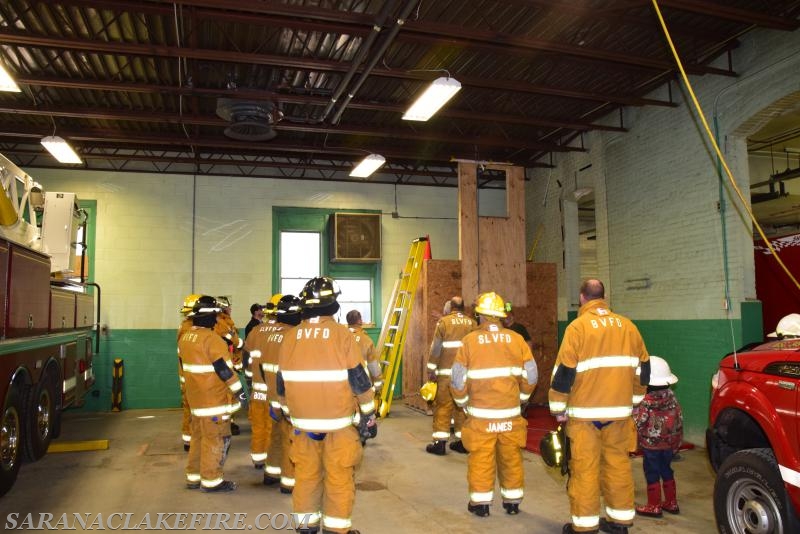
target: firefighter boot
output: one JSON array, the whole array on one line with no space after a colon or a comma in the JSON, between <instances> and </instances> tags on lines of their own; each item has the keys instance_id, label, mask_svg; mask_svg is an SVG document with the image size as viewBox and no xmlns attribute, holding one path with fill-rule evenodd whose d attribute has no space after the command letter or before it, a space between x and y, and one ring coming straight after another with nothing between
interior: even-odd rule
<instances>
[{"instance_id":1,"label":"firefighter boot","mask_svg":"<svg viewBox=\"0 0 800 534\"><path fill-rule=\"evenodd\" d=\"M596 529L585 531L578 531L574 530L572 523L567 523L563 525L562 534L598 534L598 529Z\"/></svg>"},{"instance_id":2,"label":"firefighter boot","mask_svg":"<svg viewBox=\"0 0 800 534\"><path fill-rule=\"evenodd\" d=\"M239 425L233 422L231 422L231 434L234 435L240 435L240 429Z\"/></svg>"},{"instance_id":3,"label":"firefighter boot","mask_svg":"<svg viewBox=\"0 0 800 534\"><path fill-rule=\"evenodd\" d=\"M461 440L460 439L455 441L454 441L449 444L449 448L454 451L457 452L464 454L468 454L468 451L464 446Z\"/></svg>"},{"instance_id":4,"label":"firefighter boot","mask_svg":"<svg viewBox=\"0 0 800 534\"><path fill-rule=\"evenodd\" d=\"M671 514L679 514L680 512L677 500L675 479L663 481L664 496L665 500L661 506L663 510Z\"/></svg>"},{"instance_id":5,"label":"firefighter boot","mask_svg":"<svg viewBox=\"0 0 800 534\"><path fill-rule=\"evenodd\" d=\"M236 482L228 480L224 480L215 486L211 487L204 487L201 489L205 492L227 492L236 490L238 486Z\"/></svg>"},{"instance_id":6,"label":"firefighter boot","mask_svg":"<svg viewBox=\"0 0 800 534\"><path fill-rule=\"evenodd\" d=\"M519 512L519 503L510 503L504 502L503 507L508 515L517 515Z\"/></svg>"},{"instance_id":7,"label":"firefighter boot","mask_svg":"<svg viewBox=\"0 0 800 534\"><path fill-rule=\"evenodd\" d=\"M480 517L485 517L490 515L489 505L485 504L474 504L468 503L468 511Z\"/></svg>"},{"instance_id":8,"label":"firefighter boot","mask_svg":"<svg viewBox=\"0 0 800 534\"><path fill-rule=\"evenodd\" d=\"M445 448L446 442L443 440L437 440L432 443L426 446L426 451L432 454L441 456L446 454Z\"/></svg>"},{"instance_id":9,"label":"firefighter boot","mask_svg":"<svg viewBox=\"0 0 800 534\"><path fill-rule=\"evenodd\" d=\"M600 518L599 523L599 529L600 531L612 534L628 534L628 526L614 522L609 521L604 518Z\"/></svg>"},{"instance_id":10,"label":"firefighter boot","mask_svg":"<svg viewBox=\"0 0 800 534\"><path fill-rule=\"evenodd\" d=\"M661 492L661 485L657 482L647 485L647 492L648 500L647 504L641 505L637 505L635 508L637 514L642 516L653 517L662 517Z\"/></svg>"}]
</instances>

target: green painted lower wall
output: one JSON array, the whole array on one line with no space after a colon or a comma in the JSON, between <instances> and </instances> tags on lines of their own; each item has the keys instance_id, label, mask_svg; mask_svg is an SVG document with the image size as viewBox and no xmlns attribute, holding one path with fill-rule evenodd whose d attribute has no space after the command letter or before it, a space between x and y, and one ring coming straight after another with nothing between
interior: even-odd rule
<instances>
[{"instance_id":1,"label":"green painted lower wall","mask_svg":"<svg viewBox=\"0 0 800 534\"><path fill-rule=\"evenodd\" d=\"M704 434L707 426L711 379L722 357L745 344L763 339L761 323L761 306L759 302L747 302L742 305L742 320L654 320L634 321L645 341L649 354L666 358L679 381L673 388L682 406L684 416L685 440L704 447ZM559 344L568 322L559 321Z\"/></svg>"},{"instance_id":2,"label":"green painted lower wall","mask_svg":"<svg viewBox=\"0 0 800 534\"><path fill-rule=\"evenodd\" d=\"M124 362L122 409L161 408L180 407L180 392L177 372L176 329L162 330L112 330L109 334L101 337L99 353L94 357L94 369L96 380L93 394L87 395L83 410L92 411L106 411L111 409L112 375L113 360L120 357ZM380 333L378 328L368 328L367 332L375 343ZM402 392L400 376L395 387L395 392Z\"/></svg>"}]
</instances>

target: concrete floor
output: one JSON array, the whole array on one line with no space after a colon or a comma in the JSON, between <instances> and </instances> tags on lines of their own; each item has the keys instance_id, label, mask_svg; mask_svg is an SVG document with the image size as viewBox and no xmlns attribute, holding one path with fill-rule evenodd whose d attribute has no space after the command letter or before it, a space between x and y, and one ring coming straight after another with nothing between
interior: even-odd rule
<instances>
[{"instance_id":1,"label":"concrete floor","mask_svg":"<svg viewBox=\"0 0 800 534\"><path fill-rule=\"evenodd\" d=\"M131 528L149 514L154 524L158 513L210 513L247 514L238 526L245 530L257 530L256 517L263 513L284 514L291 512L291 498L261 484L261 473L252 468L248 454L249 425L241 420L242 434L233 438L233 445L225 468L226 477L240 482L238 491L218 496L184 488L183 471L185 456L179 438L180 411L176 410L134 410L117 413L65 413L62 440L109 439L109 450L68 453L50 453L37 463L23 465L15 487L0 500L0 533L12 529L8 514L14 513L19 527L27 513L33 513L35 528L42 513L53 514L53 527L61 515L79 513L94 522L100 514L104 523L113 512L133 514L128 522ZM490 517L479 518L467 512L466 456L449 451L446 457L436 457L423 452L429 439L431 418L396 403L389 417L380 422L378 439L368 442L363 462L357 473L357 494L353 517L354 527L364 533L428 534L439 531L455 534L476 533L492 530L505 533L560 533L562 524L570 520L564 482L549 475L538 455L524 451L526 494L519 516L504 515L497 492ZM714 478L702 448L683 452L681 460L674 463L682 514L661 519L637 518L632 532L686 533L710 533L716 531L711 499ZM638 503L645 499L641 459L632 460ZM259 525L266 530L280 530L272 527L263 515ZM115 515L110 526L120 528L123 519ZM273 526L280 527L285 515L275 515ZM166 520L169 526L175 525L175 515ZM77 532L85 531L70 518ZM232 518L228 524L232 529L236 524Z\"/></svg>"}]
</instances>

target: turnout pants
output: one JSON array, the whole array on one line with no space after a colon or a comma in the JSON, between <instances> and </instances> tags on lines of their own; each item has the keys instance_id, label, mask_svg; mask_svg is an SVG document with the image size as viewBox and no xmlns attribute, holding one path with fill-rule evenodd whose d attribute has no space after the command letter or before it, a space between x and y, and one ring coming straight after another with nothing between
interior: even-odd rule
<instances>
[{"instance_id":1,"label":"turnout pants","mask_svg":"<svg viewBox=\"0 0 800 534\"><path fill-rule=\"evenodd\" d=\"M187 461L186 472L187 483L193 483L200 482L203 487L213 487L223 482L223 467L230 444L231 434L229 417L223 420L222 417L203 417L193 416L191 422L192 439Z\"/></svg>"},{"instance_id":2,"label":"turnout pants","mask_svg":"<svg viewBox=\"0 0 800 534\"><path fill-rule=\"evenodd\" d=\"M293 490L295 483L294 473L295 469L289 454L294 435L291 423L284 417L280 415L280 420L273 423L272 430L272 434L267 463L265 466L265 475L275 479L280 479L281 488L288 490Z\"/></svg>"},{"instance_id":3,"label":"turnout pants","mask_svg":"<svg viewBox=\"0 0 800 534\"><path fill-rule=\"evenodd\" d=\"M507 420L493 420L468 417L462 431L462 442L469 452L467 477L471 504L492 504L496 473L499 479L502 499L504 503L518 503L522 501L524 490L524 474L521 448L525 446L527 437L527 422L522 416Z\"/></svg>"},{"instance_id":4,"label":"turnout pants","mask_svg":"<svg viewBox=\"0 0 800 534\"><path fill-rule=\"evenodd\" d=\"M608 422L600 428L592 421L570 419L566 427L566 432L570 442L570 477L568 483L568 494L573 527L577 532L597 529L599 524L601 493L605 503L605 512L608 520L619 524L631 526L635 515L634 502L634 484L629 452L635 448L636 438L635 426L631 418Z\"/></svg>"},{"instance_id":5,"label":"turnout pants","mask_svg":"<svg viewBox=\"0 0 800 534\"><path fill-rule=\"evenodd\" d=\"M248 415L251 425L251 432L250 451L251 459L254 464L267 462L272 433L273 421L269 413L269 403L266 399L266 395L263 400L256 400L256 394L265 395L261 392L255 391L248 409Z\"/></svg>"},{"instance_id":6,"label":"turnout pants","mask_svg":"<svg viewBox=\"0 0 800 534\"><path fill-rule=\"evenodd\" d=\"M360 462L362 455L362 448L357 430L350 426L345 428L327 433L322 440L313 439L308 433L300 431L294 437L291 448L291 458L295 465L295 487L292 495L293 515L295 528L307 528L312 530L319 527L320 521L324 530L339 533L346 533L352 528L351 515L355 498L354 468Z\"/></svg>"},{"instance_id":7,"label":"turnout pants","mask_svg":"<svg viewBox=\"0 0 800 534\"><path fill-rule=\"evenodd\" d=\"M190 445L191 441L191 411L185 396L185 389L182 385L181 390L182 418L182 423L181 427L182 439L184 445Z\"/></svg>"},{"instance_id":8,"label":"turnout pants","mask_svg":"<svg viewBox=\"0 0 800 534\"><path fill-rule=\"evenodd\" d=\"M437 393L433 403L433 413L432 436L434 441L439 440L448 440L450 436L451 418L454 423L454 431L456 439L461 439L462 427L466 417L462 409L457 406L454 401L450 389L450 383L451 381L449 376L437 376Z\"/></svg>"}]
</instances>

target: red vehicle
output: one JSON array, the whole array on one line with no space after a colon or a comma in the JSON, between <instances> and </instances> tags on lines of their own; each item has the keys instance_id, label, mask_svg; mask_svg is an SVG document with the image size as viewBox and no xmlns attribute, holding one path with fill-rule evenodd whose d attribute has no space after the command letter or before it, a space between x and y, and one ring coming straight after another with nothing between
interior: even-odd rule
<instances>
[{"instance_id":1,"label":"red vehicle","mask_svg":"<svg viewBox=\"0 0 800 534\"><path fill-rule=\"evenodd\" d=\"M714 508L719 533L800 533L800 406L800 339L787 338L750 345L722 360L712 382L712 395L710 409L710 426L705 434L710 463L717 473L714 491Z\"/></svg>"},{"instance_id":2,"label":"red vehicle","mask_svg":"<svg viewBox=\"0 0 800 534\"><path fill-rule=\"evenodd\" d=\"M75 259L76 236L82 219L74 195L66 193L44 193L40 185L0 154L0 179L5 194L0 194L0 403L0 497L9 491L14 484L23 459L34 461L44 456L52 439L59 435L61 411L79 402L94 382L92 363L92 330L94 323L94 300L84 284L72 282L67 264Z\"/></svg>"}]
</instances>

